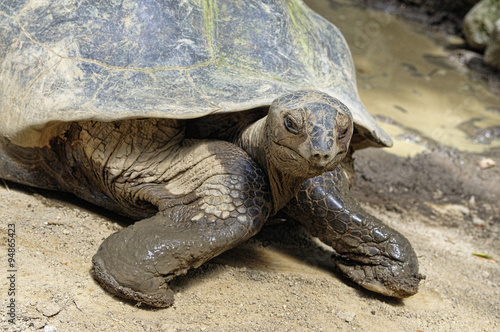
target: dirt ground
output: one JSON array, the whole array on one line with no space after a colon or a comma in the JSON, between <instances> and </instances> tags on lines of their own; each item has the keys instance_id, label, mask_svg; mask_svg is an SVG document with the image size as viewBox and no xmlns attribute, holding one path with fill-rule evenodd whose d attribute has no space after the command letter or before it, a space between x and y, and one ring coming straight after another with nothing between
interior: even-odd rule
<instances>
[{"instance_id":1,"label":"dirt ground","mask_svg":"<svg viewBox=\"0 0 500 332\"><path fill-rule=\"evenodd\" d=\"M0 250L6 258L8 223L16 224L16 325L8 324L6 310L8 303L7 259L2 259L3 276L0 289L2 293L0 327L8 331L84 331L223 331L299 331L498 331L500 327L500 188L500 158L493 156L497 166L481 170L478 164L485 156L462 154L453 150L441 148L411 159L398 157L379 150L365 150L357 154L357 178L354 192L365 208L407 236L418 254L421 272L426 275L418 294L405 300L391 299L360 289L335 272L328 250L311 240L300 226L289 222L266 227L258 236L172 283L177 298L174 306L168 309L146 309L109 295L90 276L91 258L104 238L127 224L126 220L67 195L29 188L10 183L0 184ZM485 259L474 254L489 255Z\"/></svg>"}]
</instances>

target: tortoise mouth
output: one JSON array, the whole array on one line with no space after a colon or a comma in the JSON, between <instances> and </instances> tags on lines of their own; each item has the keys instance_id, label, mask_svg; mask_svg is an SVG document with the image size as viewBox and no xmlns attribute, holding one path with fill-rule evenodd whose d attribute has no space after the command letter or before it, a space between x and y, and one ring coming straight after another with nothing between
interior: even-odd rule
<instances>
[{"instance_id":1,"label":"tortoise mouth","mask_svg":"<svg viewBox=\"0 0 500 332\"><path fill-rule=\"evenodd\" d=\"M278 157L272 159L276 167L289 174L301 177L314 177L322 174L325 172L334 170L345 155L344 153L337 153L331 160L331 161L324 165L319 165L305 156L295 149L289 146L273 141L273 144L280 150L284 149L288 152L284 153L281 151L280 155L291 156L287 158Z\"/></svg>"}]
</instances>

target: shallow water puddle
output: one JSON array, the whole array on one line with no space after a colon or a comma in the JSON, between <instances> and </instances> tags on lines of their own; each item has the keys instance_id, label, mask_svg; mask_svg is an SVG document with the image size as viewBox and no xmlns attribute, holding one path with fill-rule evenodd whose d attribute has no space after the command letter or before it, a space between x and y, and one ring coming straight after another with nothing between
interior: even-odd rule
<instances>
[{"instance_id":1,"label":"shallow water puddle","mask_svg":"<svg viewBox=\"0 0 500 332\"><path fill-rule=\"evenodd\" d=\"M490 138L500 131L500 96L496 96L480 83L473 82L467 75L467 68L448 59L450 54L443 45L438 45L431 39L415 32L417 28L400 21L393 16L379 11L363 10L345 5L334 4L326 0L306 0L305 2L314 10L333 22L341 31L348 42L356 65L359 93L361 98L371 113L386 119L386 123L380 119L381 124L395 139L395 147L387 151L405 156L412 155L425 150L428 145L424 141L435 141L464 151L477 152L485 152L494 147L500 147L500 140ZM446 44L460 43L459 38L449 38Z\"/></svg>"}]
</instances>

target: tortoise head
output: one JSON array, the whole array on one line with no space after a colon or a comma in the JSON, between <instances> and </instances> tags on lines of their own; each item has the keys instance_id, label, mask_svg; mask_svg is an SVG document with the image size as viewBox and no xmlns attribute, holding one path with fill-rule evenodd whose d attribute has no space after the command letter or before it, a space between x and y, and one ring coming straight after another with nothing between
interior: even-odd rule
<instances>
[{"instance_id":1,"label":"tortoise head","mask_svg":"<svg viewBox=\"0 0 500 332\"><path fill-rule=\"evenodd\" d=\"M270 108L267 120L266 140L267 154L270 163L284 173L299 177L310 177L319 175L324 172L334 170L347 153L353 130L353 121L351 113L347 107L338 100L322 92L309 90L303 90L285 95L275 100Z\"/></svg>"}]
</instances>

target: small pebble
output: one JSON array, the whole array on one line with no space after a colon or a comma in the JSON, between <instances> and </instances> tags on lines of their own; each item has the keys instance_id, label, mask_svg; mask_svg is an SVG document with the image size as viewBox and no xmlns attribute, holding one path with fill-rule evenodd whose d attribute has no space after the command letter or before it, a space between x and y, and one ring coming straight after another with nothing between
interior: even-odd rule
<instances>
[{"instance_id":1,"label":"small pebble","mask_svg":"<svg viewBox=\"0 0 500 332\"><path fill-rule=\"evenodd\" d=\"M57 328L55 326L51 325L48 325L44 326L44 332L53 332L57 331Z\"/></svg>"},{"instance_id":2,"label":"small pebble","mask_svg":"<svg viewBox=\"0 0 500 332\"><path fill-rule=\"evenodd\" d=\"M486 158L479 161L479 167L482 169L487 169L496 165L496 162L493 160L489 158Z\"/></svg>"},{"instance_id":3,"label":"small pebble","mask_svg":"<svg viewBox=\"0 0 500 332\"><path fill-rule=\"evenodd\" d=\"M47 322L45 321L37 320L32 323L33 328L37 330L40 329L44 328L45 327Z\"/></svg>"},{"instance_id":4,"label":"small pebble","mask_svg":"<svg viewBox=\"0 0 500 332\"><path fill-rule=\"evenodd\" d=\"M51 302L47 303L38 303L36 309L45 316L48 317L52 317L58 314L61 310L60 306L57 305L57 304Z\"/></svg>"},{"instance_id":5,"label":"small pebble","mask_svg":"<svg viewBox=\"0 0 500 332\"><path fill-rule=\"evenodd\" d=\"M487 226L487 222L476 216L473 217L473 222L474 226L484 228Z\"/></svg>"},{"instance_id":6,"label":"small pebble","mask_svg":"<svg viewBox=\"0 0 500 332\"><path fill-rule=\"evenodd\" d=\"M353 321L356 315L356 313L350 312L341 312L343 311L339 312L338 317L343 320L349 323Z\"/></svg>"}]
</instances>

